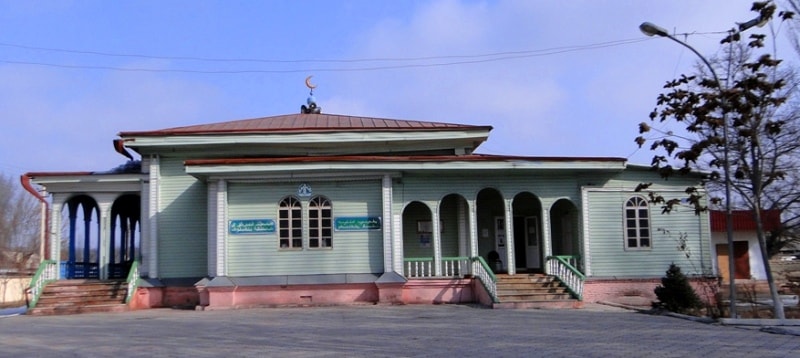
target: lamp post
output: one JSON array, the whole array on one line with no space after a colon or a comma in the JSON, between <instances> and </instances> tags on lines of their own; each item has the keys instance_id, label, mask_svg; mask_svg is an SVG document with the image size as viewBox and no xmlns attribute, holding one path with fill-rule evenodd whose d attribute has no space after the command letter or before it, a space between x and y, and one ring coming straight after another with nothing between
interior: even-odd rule
<instances>
[{"instance_id":1,"label":"lamp post","mask_svg":"<svg viewBox=\"0 0 800 358\"><path fill-rule=\"evenodd\" d=\"M728 265L730 294L729 298L730 304L729 308L731 318L737 318L736 309L735 265L733 257L734 249L731 199L730 165L728 155L728 122L726 118L727 109L725 97L724 97L722 84L714 68L705 57L701 54L693 47L669 34L665 29L649 22L644 22L639 27L642 32L648 36L658 36L668 38L687 48L697 55L707 67L713 76L720 94L722 94L722 116L723 140L725 144L723 150L723 169L724 173L726 232L728 251ZM740 24L739 32L746 30L746 28L742 29ZM754 26L759 22L757 22L747 28Z\"/></svg>"}]
</instances>

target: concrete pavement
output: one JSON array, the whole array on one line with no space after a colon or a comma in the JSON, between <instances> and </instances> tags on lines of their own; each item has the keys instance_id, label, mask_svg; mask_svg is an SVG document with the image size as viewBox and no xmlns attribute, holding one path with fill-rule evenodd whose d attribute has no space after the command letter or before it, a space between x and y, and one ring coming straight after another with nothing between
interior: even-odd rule
<instances>
[{"instance_id":1,"label":"concrete pavement","mask_svg":"<svg viewBox=\"0 0 800 358\"><path fill-rule=\"evenodd\" d=\"M463 305L409 305L405 306L372 306L265 308L222 311L195 311L160 309L129 312L64 316L17 316L0 319L0 356L95 357L183 357L191 356L242 357L282 356L289 357L440 357L444 356L491 357L793 357L800 355L800 337L714 324L704 324L667 316L654 316L612 307L593 306L576 310L495 310Z\"/></svg>"}]
</instances>

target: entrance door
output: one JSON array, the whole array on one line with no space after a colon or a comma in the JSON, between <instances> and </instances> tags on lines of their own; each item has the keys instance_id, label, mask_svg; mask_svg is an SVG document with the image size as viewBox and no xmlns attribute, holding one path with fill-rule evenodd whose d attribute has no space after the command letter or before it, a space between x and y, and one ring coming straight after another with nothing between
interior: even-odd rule
<instances>
[{"instance_id":1,"label":"entrance door","mask_svg":"<svg viewBox=\"0 0 800 358\"><path fill-rule=\"evenodd\" d=\"M528 268L533 268L537 269L541 268L541 245L539 241L538 221L538 217L525 217L525 232L527 264Z\"/></svg>"},{"instance_id":2,"label":"entrance door","mask_svg":"<svg viewBox=\"0 0 800 358\"><path fill-rule=\"evenodd\" d=\"M541 269L541 255L538 231L538 217L531 216L529 217L514 217L514 228L515 258L518 268L525 269Z\"/></svg>"},{"instance_id":3,"label":"entrance door","mask_svg":"<svg viewBox=\"0 0 800 358\"><path fill-rule=\"evenodd\" d=\"M734 259L735 279L750 279L751 277L749 259L749 246L747 241L734 241ZM728 244L716 244L718 270L723 279L723 283L728 282L729 278L728 266L729 264Z\"/></svg>"}]
</instances>

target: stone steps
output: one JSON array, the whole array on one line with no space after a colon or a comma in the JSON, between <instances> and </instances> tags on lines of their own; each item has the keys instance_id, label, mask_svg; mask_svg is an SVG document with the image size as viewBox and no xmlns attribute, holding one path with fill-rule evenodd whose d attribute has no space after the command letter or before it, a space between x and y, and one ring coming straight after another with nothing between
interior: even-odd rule
<instances>
[{"instance_id":1,"label":"stone steps","mask_svg":"<svg viewBox=\"0 0 800 358\"><path fill-rule=\"evenodd\" d=\"M36 315L57 315L102 312L113 312L128 311L128 306L124 302L127 292L127 285L125 281L111 280L107 281L93 280L60 280L46 285L39 299L35 308L29 310L27 314Z\"/></svg>"},{"instance_id":2,"label":"stone steps","mask_svg":"<svg viewBox=\"0 0 800 358\"><path fill-rule=\"evenodd\" d=\"M496 303L491 307L501 309L526 308L573 308L579 306L579 301L573 298L567 289L555 277L541 274L518 274L513 276L507 275L497 275L497 297L499 302Z\"/></svg>"}]
</instances>

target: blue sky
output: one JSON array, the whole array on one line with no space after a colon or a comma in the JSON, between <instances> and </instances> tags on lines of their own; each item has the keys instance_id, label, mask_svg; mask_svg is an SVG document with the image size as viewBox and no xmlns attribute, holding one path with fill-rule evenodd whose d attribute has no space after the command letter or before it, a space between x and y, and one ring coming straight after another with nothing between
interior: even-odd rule
<instances>
[{"instance_id":1,"label":"blue sky","mask_svg":"<svg viewBox=\"0 0 800 358\"><path fill-rule=\"evenodd\" d=\"M718 51L720 32L754 17L748 0L602 1L231 1L189 0L149 1L0 1L0 172L16 176L29 171L104 171L126 161L110 145L119 131L150 130L298 112L309 93L302 80L312 74L316 99L326 113L494 126L490 139L478 149L482 153L539 156L601 156L629 158L632 163L648 164L653 153L636 147L637 123L646 120L665 81L692 70L697 60L691 52L664 38L646 38L637 27L648 20L678 33L694 33L684 39L708 56ZM782 46L778 56L796 57L788 46Z\"/></svg>"}]
</instances>

